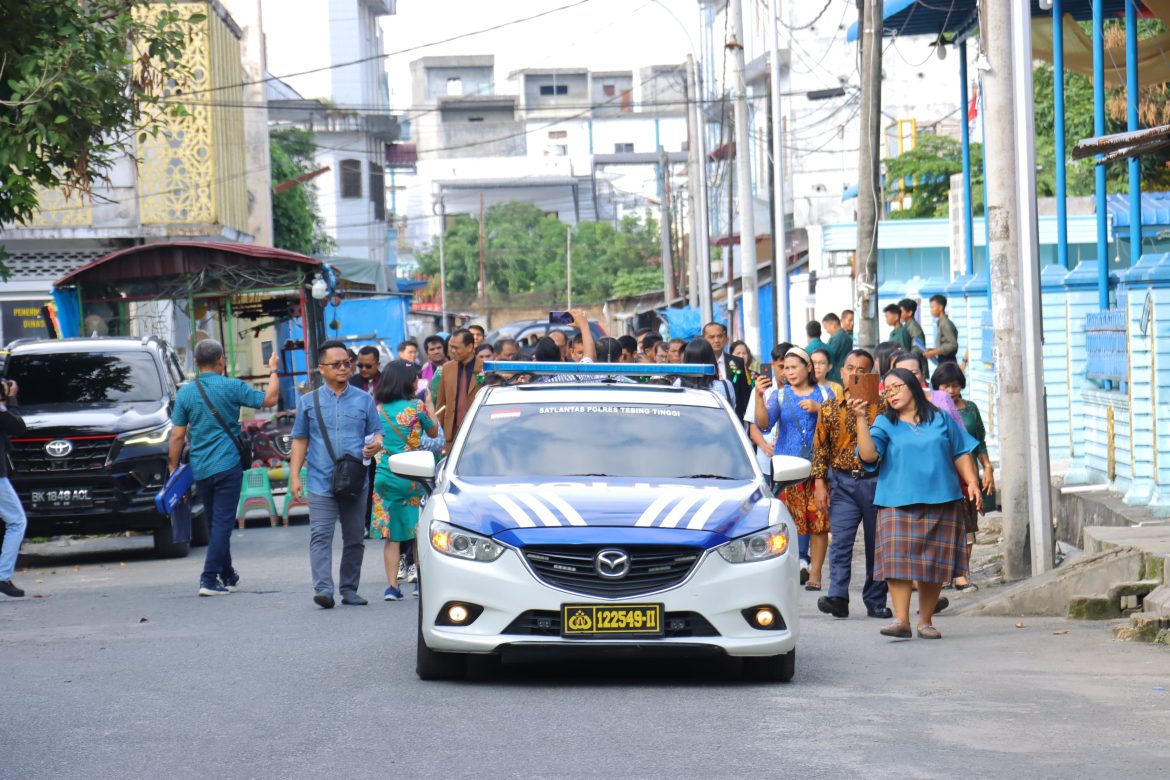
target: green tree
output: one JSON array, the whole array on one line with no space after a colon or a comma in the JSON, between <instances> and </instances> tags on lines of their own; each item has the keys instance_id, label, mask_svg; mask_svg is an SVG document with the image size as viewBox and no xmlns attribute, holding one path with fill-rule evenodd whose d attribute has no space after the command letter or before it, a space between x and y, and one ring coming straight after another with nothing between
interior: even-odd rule
<instances>
[{"instance_id":1,"label":"green tree","mask_svg":"<svg viewBox=\"0 0 1170 780\"><path fill-rule=\"evenodd\" d=\"M567 226L530 203L514 201L490 207L485 213L484 240L485 275L489 289L498 295L544 294L551 303L565 300L566 246ZM627 216L616 225L608 222L584 222L574 228L572 240L573 300L596 302L612 296L619 283L625 295L661 288L658 223L648 214L642 217ZM444 238L448 291L459 293L476 293L479 279L479 220L463 214L450 219ZM420 271L432 275L439 274L437 243L418 255Z\"/></svg>"},{"instance_id":2,"label":"green tree","mask_svg":"<svg viewBox=\"0 0 1170 780\"><path fill-rule=\"evenodd\" d=\"M0 26L0 168L0 223L24 223L37 208L37 188L62 188L68 193L88 194L118 158L134 153L134 133L156 133L158 113L169 81L182 81L181 57L187 37L187 24L205 21L204 14L182 14L174 7L154 19L143 12L151 2L144 0L6 0ZM166 110L182 112L176 104Z\"/></svg>"},{"instance_id":3,"label":"green tree","mask_svg":"<svg viewBox=\"0 0 1170 780\"><path fill-rule=\"evenodd\" d=\"M892 196L899 182L912 198L908 208L890 212L890 219L947 217L951 176L962 172L961 146L959 141L946 136L926 135L918 137L916 148L884 162L887 198ZM976 215L983 212L982 174L982 145L971 144L972 193L972 210Z\"/></svg>"},{"instance_id":4,"label":"green tree","mask_svg":"<svg viewBox=\"0 0 1170 780\"><path fill-rule=\"evenodd\" d=\"M314 182L308 181L273 195L273 240L276 247L314 256L329 255L335 250L335 242L324 230L324 222L319 210ZM318 166L314 157L315 146L310 133L294 128L287 128L270 132L270 175L274 186L315 170Z\"/></svg>"}]
</instances>

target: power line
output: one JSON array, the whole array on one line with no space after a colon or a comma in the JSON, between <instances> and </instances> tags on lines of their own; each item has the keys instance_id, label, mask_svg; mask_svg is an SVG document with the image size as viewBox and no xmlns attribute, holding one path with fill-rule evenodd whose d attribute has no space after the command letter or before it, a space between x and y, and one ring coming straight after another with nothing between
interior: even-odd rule
<instances>
[{"instance_id":1,"label":"power line","mask_svg":"<svg viewBox=\"0 0 1170 780\"><path fill-rule=\"evenodd\" d=\"M202 94L244 87L352 66L383 59L483 34L547 16L592 2L592 0L576 0L571 3L542 11L532 15L503 22L488 27L409 47L353 60L281 75L271 75L261 79L244 81L189 92L184 94Z\"/></svg>"}]
</instances>

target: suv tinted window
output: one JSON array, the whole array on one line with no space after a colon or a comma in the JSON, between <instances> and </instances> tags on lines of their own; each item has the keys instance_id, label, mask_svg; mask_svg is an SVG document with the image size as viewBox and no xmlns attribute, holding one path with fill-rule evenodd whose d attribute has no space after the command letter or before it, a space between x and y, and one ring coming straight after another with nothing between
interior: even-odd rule
<instances>
[{"instance_id":1,"label":"suv tinted window","mask_svg":"<svg viewBox=\"0 0 1170 780\"><path fill-rule=\"evenodd\" d=\"M737 480L753 480L754 472L735 426L723 408L588 402L483 406L475 417L458 458L457 475L465 477L507 477L520 478L583 475L659 478L685 478L707 473Z\"/></svg>"},{"instance_id":2,"label":"suv tinted window","mask_svg":"<svg viewBox=\"0 0 1170 780\"><path fill-rule=\"evenodd\" d=\"M26 354L11 355L8 365L7 377L18 383L21 406L26 410L39 407L102 405L159 400L163 395L159 371L153 356L146 352L75 352L71 353Z\"/></svg>"}]
</instances>

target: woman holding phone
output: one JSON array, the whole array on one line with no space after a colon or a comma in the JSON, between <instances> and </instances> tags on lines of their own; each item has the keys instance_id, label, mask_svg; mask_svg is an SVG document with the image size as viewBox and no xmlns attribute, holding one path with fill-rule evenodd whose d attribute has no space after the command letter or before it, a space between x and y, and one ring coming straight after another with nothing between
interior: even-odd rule
<instances>
[{"instance_id":1,"label":"woman holding phone","mask_svg":"<svg viewBox=\"0 0 1170 780\"><path fill-rule=\"evenodd\" d=\"M971 455L978 442L955 420L929 403L916 376L905 368L895 368L886 376L883 390L888 407L869 428L864 422L868 404L858 398L848 404L857 418L858 454L864 469L878 472L875 500L878 510L874 579L887 582L896 620L879 630L882 635L898 638L912 638L909 609L914 580L918 582L919 606L918 637L930 639L942 638L931 622L943 584L966 573L965 535L966 499L981 508L983 503ZM967 496L960 490L959 476L967 486Z\"/></svg>"}]
</instances>

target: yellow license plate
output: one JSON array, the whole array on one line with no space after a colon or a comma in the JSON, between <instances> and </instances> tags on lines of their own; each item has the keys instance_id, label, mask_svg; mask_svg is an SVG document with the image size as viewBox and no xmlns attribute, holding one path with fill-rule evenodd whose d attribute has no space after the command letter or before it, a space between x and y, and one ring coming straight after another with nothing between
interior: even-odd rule
<instances>
[{"instance_id":1,"label":"yellow license plate","mask_svg":"<svg viewBox=\"0 0 1170 780\"><path fill-rule=\"evenodd\" d=\"M616 606L583 604L563 604L562 609L562 637L591 637L617 635L662 636L662 604L637 604Z\"/></svg>"}]
</instances>

